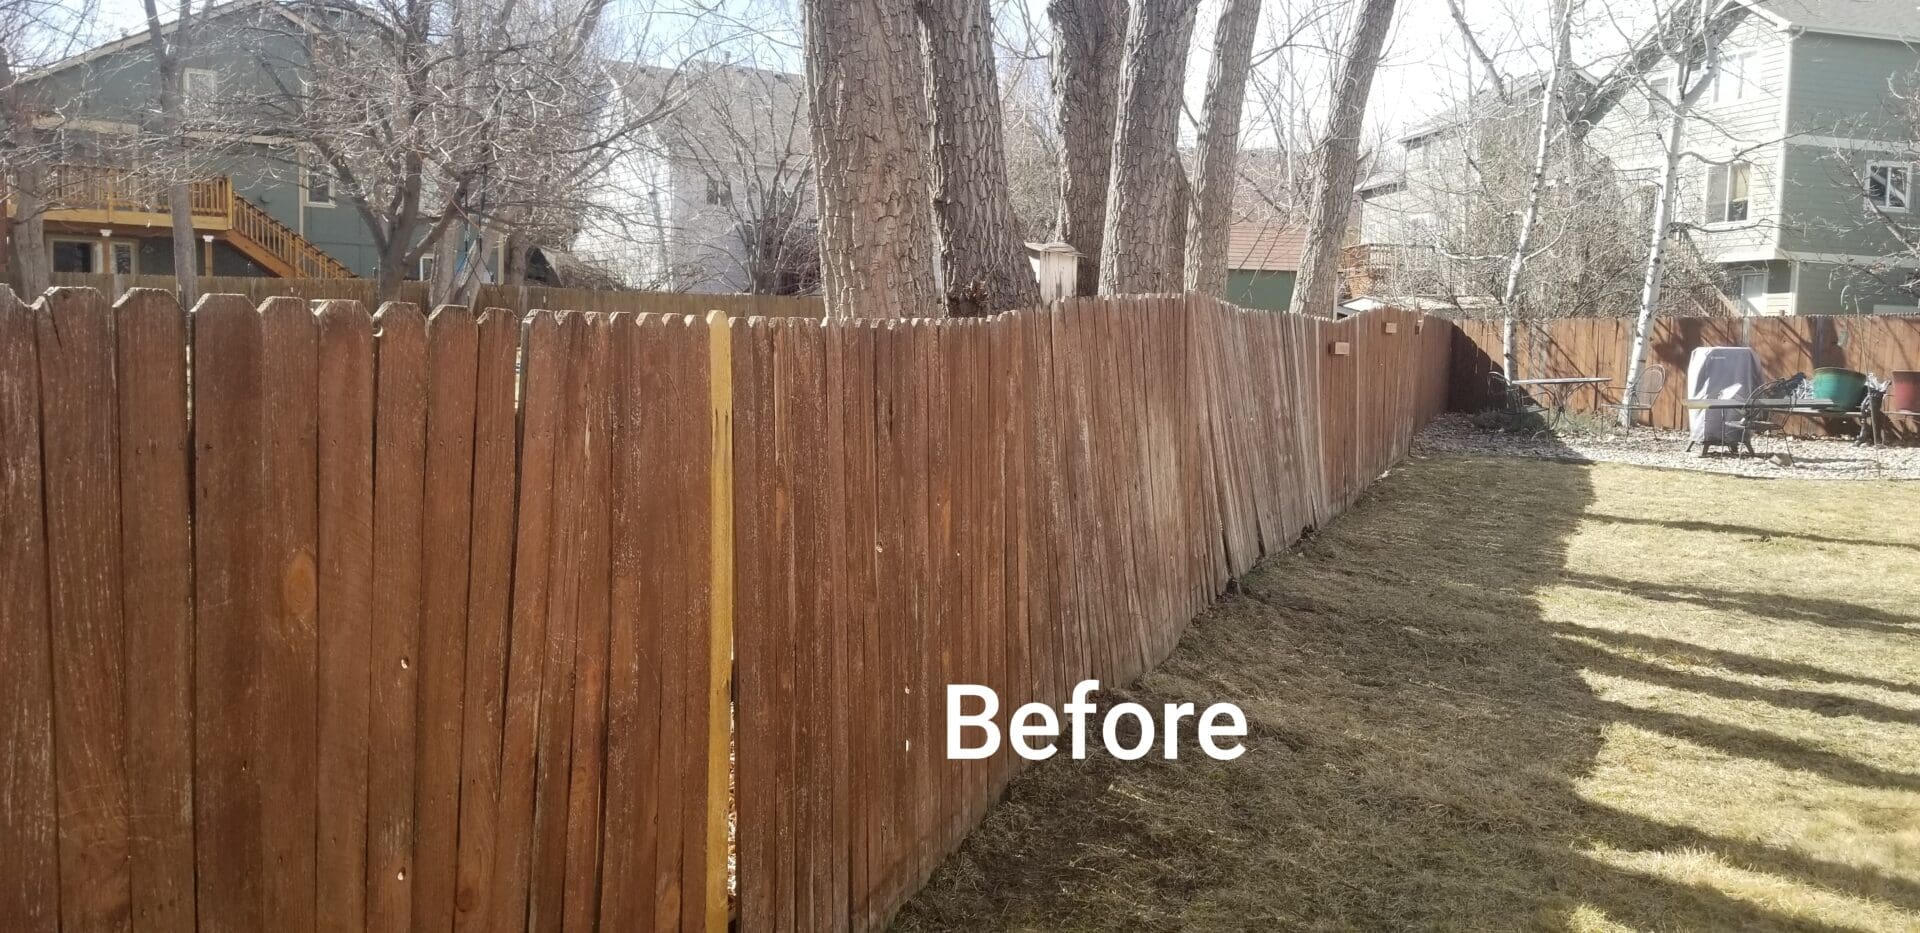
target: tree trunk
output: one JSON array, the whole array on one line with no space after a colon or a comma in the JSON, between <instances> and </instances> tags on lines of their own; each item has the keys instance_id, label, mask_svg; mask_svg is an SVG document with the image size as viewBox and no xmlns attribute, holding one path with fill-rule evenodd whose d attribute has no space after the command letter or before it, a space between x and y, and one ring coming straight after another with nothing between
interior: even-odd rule
<instances>
[{"instance_id":1,"label":"tree trunk","mask_svg":"<svg viewBox=\"0 0 1920 933\"><path fill-rule=\"evenodd\" d=\"M1188 215L1185 243L1185 287L1189 291L1218 296L1225 294L1228 273L1227 252L1238 161L1240 126L1253 45L1261 5L1260 0L1227 0L1219 19L1214 38L1214 55L1210 70L1196 157L1195 183Z\"/></svg>"},{"instance_id":2,"label":"tree trunk","mask_svg":"<svg viewBox=\"0 0 1920 933\"><path fill-rule=\"evenodd\" d=\"M926 97L932 120L931 192L939 232L948 314L955 316L976 316L1038 304L1038 286L1028 264L1011 205L993 40L993 21L987 0L920 0L918 5L926 62Z\"/></svg>"},{"instance_id":3,"label":"tree trunk","mask_svg":"<svg viewBox=\"0 0 1920 933\"><path fill-rule=\"evenodd\" d=\"M829 315L878 318L939 315L941 307L933 256L933 222L928 189L924 65L918 46L912 0L806 0L806 56L814 152L818 162L818 194L823 288Z\"/></svg>"},{"instance_id":4,"label":"tree trunk","mask_svg":"<svg viewBox=\"0 0 1920 933\"><path fill-rule=\"evenodd\" d=\"M1362 0L1359 16L1334 91L1328 130L1315 155L1316 179L1310 207L1305 251L1291 306L1293 313L1331 314L1337 301L1341 252L1358 174L1360 137L1371 85L1393 17L1395 0Z\"/></svg>"},{"instance_id":5,"label":"tree trunk","mask_svg":"<svg viewBox=\"0 0 1920 933\"><path fill-rule=\"evenodd\" d=\"M1078 266L1076 295L1093 295L1098 289L1121 68L1128 14L1126 0L1053 0L1046 7L1055 35L1052 83L1057 126L1061 138L1060 195L1055 237L1083 254Z\"/></svg>"},{"instance_id":6,"label":"tree trunk","mask_svg":"<svg viewBox=\"0 0 1920 933\"><path fill-rule=\"evenodd\" d=\"M1189 0L1136 0L1130 15L1123 63L1099 275L1101 294L1160 293L1180 291L1183 285L1180 255L1185 243L1175 243L1176 213L1184 224L1185 203L1181 196L1184 172L1177 145L1187 59L1197 6Z\"/></svg>"},{"instance_id":7,"label":"tree trunk","mask_svg":"<svg viewBox=\"0 0 1920 933\"><path fill-rule=\"evenodd\" d=\"M197 278L198 254L192 215L191 193L193 155L186 132L184 89L184 60L192 37L193 13L190 0L181 0L174 29L170 34L164 32L154 0L145 0L146 22L156 64L161 130L175 163L169 167L168 199L171 222L173 263L179 302L189 308L198 298Z\"/></svg>"},{"instance_id":8,"label":"tree trunk","mask_svg":"<svg viewBox=\"0 0 1920 933\"><path fill-rule=\"evenodd\" d=\"M9 152L7 160L12 170L4 180L12 212L8 220L7 237L11 263L24 300L30 302L38 298L51 284L51 261L45 236L44 220L46 173L33 126L34 110L17 80L15 64L9 49L0 43L0 85L6 88L3 101Z\"/></svg>"},{"instance_id":9,"label":"tree trunk","mask_svg":"<svg viewBox=\"0 0 1920 933\"><path fill-rule=\"evenodd\" d=\"M1515 354L1515 314L1523 275L1544 191L1551 147L1559 117L1564 111L1560 104L1560 91L1564 73L1570 64L1570 28L1573 0L1557 0L1554 59L1543 90L1536 129L1535 148L1527 199L1523 208L1503 288L1502 366L1505 377L1510 380L1517 377Z\"/></svg>"}]
</instances>

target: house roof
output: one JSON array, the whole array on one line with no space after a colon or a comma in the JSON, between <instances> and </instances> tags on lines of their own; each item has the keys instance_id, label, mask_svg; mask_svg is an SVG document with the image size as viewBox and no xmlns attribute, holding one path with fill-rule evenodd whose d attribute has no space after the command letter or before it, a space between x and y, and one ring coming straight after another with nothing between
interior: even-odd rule
<instances>
[{"instance_id":1,"label":"house roof","mask_svg":"<svg viewBox=\"0 0 1920 933\"><path fill-rule=\"evenodd\" d=\"M1760 15L1777 23L1816 33L1900 40L1920 38L1920 0L1739 0Z\"/></svg>"},{"instance_id":2,"label":"house roof","mask_svg":"<svg viewBox=\"0 0 1920 933\"><path fill-rule=\"evenodd\" d=\"M1232 224L1229 233L1227 269L1234 271L1289 272L1298 271L1306 241L1304 228L1249 222Z\"/></svg>"},{"instance_id":3,"label":"house roof","mask_svg":"<svg viewBox=\"0 0 1920 933\"><path fill-rule=\"evenodd\" d=\"M307 25L300 15L300 11L318 8L340 10L356 13L363 12L350 0L231 0L203 7L194 17L194 24L198 26L239 13L262 8L270 10L303 28ZM127 30L123 36L40 67L21 77L21 82L31 82L114 53L138 47L152 40L151 31L144 25ZM179 28L178 16L162 23L161 34L170 36Z\"/></svg>"}]
</instances>

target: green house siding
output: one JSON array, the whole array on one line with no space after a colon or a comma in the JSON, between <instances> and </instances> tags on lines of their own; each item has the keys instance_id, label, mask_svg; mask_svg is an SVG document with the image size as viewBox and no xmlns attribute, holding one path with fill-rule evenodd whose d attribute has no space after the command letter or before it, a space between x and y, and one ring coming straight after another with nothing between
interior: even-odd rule
<instances>
[{"instance_id":1,"label":"green house siding","mask_svg":"<svg viewBox=\"0 0 1920 933\"><path fill-rule=\"evenodd\" d=\"M1911 46L1899 42L1804 33L1793 41L1791 73L1792 86L1788 106L1788 130L1793 134L1878 139L1901 139L1910 131L1899 126L1897 102L1892 99L1890 78L1911 74L1920 58Z\"/></svg>"},{"instance_id":2,"label":"green house siding","mask_svg":"<svg viewBox=\"0 0 1920 933\"><path fill-rule=\"evenodd\" d=\"M1289 271L1275 272L1265 271L1231 270L1228 277L1228 299L1241 307L1255 309L1283 311L1289 308L1294 288L1296 273Z\"/></svg>"},{"instance_id":3,"label":"green house siding","mask_svg":"<svg viewBox=\"0 0 1920 933\"><path fill-rule=\"evenodd\" d=\"M1800 315L1860 314L1873 313L1878 309L1912 310L1920 299L1910 292L1904 292L1888 279L1903 276L1902 270L1891 270L1884 275L1877 275L1865 268L1831 263L1802 262L1799 273L1799 305L1797 310Z\"/></svg>"}]
</instances>

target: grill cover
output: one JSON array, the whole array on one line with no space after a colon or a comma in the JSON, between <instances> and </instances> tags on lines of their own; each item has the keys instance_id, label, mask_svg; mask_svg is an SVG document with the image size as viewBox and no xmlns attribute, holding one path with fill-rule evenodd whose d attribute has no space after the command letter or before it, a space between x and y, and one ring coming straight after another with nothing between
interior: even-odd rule
<instances>
[{"instance_id":1,"label":"grill cover","mask_svg":"<svg viewBox=\"0 0 1920 933\"><path fill-rule=\"evenodd\" d=\"M1746 347L1700 347L1692 351L1688 369L1688 399L1747 399L1761 382L1761 370L1754 351ZM1729 423L1738 421L1742 413L1736 409L1689 410L1690 439L1697 443L1732 445L1742 440L1742 429Z\"/></svg>"}]
</instances>

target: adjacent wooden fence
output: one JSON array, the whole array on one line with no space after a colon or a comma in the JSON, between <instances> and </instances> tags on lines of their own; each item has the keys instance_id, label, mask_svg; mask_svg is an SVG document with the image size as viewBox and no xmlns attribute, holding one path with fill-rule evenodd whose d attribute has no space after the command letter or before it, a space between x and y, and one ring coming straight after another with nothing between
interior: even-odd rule
<instances>
[{"instance_id":1,"label":"adjacent wooden fence","mask_svg":"<svg viewBox=\"0 0 1920 933\"><path fill-rule=\"evenodd\" d=\"M537 309L564 309L584 312L678 314L701 316L718 309L738 318L751 316L821 318L825 315L823 300L816 296L788 296L607 290L529 286L482 285L474 307L499 308L525 313ZM274 297L289 296L307 300L352 299L372 308L379 300L373 280L352 278L318 278L304 279L243 276L202 277L197 280L201 294L236 294L258 303ZM176 279L171 275L129 276L89 273L58 273L53 276L55 286L95 288L115 299L135 287L177 291ZM395 300L425 306L428 300L426 283L405 282Z\"/></svg>"},{"instance_id":2,"label":"adjacent wooden fence","mask_svg":"<svg viewBox=\"0 0 1920 933\"><path fill-rule=\"evenodd\" d=\"M1887 377L1894 370L1920 370L1920 316L1810 316L1749 318L1657 318L1650 340L1650 361L1669 371L1663 391L1640 421L1664 428L1687 427L1685 375L1692 350L1702 346L1747 346L1754 349L1768 378L1813 372L1817 367L1842 366ZM1595 393L1576 392L1572 399L1577 410L1590 411L1618 401L1629 358L1632 320L1576 318L1518 327L1516 352L1521 377L1602 376L1615 380ZM1452 366L1455 374L1451 407L1472 412L1488 403L1486 374L1501 368L1501 323L1495 320L1458 321ZM1897 433L1912 430L1912 423L1895 418L1883 426ZM1794 426L1818 432L1821 423L1800 418Z\"/></svg>"},{"instance_id":3,"label":"adjacent wooden fence","mask_svg":"<svg viewBox=\"0 0 1920 933\"><path fill-rule=\"evenodd\" d=\"M1006 704L1061 699L1076 680L1129 681L1169 653L1188 619L1239 573L1352 502L1446 399L1448 325L1389 311L1336 323L1169 297L1077 303L983 320L832 322L439 309L428 318L411 306L208 297L189 316L165 292L134 292L111 309L97 292L64 289L29 308L0 293L0 745L0 930L722 929L728 920L728 742L737 747L739 921L743 930L872 928L884 922L982 813L1017 761L947 762L940 749L944 684L992 684Z\"/></svg>"},{"instance_id":4,"label":"adjacent wooden fence","mask_svg":"<svg viewBox=\"0 0 1920 933\"><path fill-rule=\"evenodd\" d=\"M1002 697L1001 719L1025 701L1060 702L1081 678L1125 684L1167 656L1190 618L1238 574L1339 511L1404 451L1413 430L1445 404L1449 327L1405 312L1381 312L1342 322L1232 309L1208 300L1177 298L1069 302L1056 311L971 320L734 326L740 879L743 930L875 929L881 925L982 815L1018 763L1006 750L989 762L944 758L944 685L988 684Z\"/></svg>"}]
</instances>

